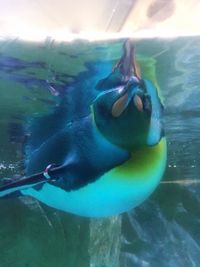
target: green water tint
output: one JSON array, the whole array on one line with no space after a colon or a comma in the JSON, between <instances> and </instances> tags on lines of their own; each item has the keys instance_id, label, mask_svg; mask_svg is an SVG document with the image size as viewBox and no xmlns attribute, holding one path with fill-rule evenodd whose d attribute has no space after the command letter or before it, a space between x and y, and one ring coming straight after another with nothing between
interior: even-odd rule
<instances>
[{"instance_id":1,"label":"green water tint","mask_svg":"<svg viewBox=\"0 0 200 267\"><path fill-rule=\"evenodd\" d=\"M117 60L121 49L120 42L116 42L116 55L111 51L107 51L108 44L104 43L101 44L101 49L96 51L96 47L93 43L83 42L80 47L80 43L56 44L47 41L45 44L31 43L27 44L23 42L14 40L0 43L0 51L1 55L21 60L30 63L39 61L44 63L46 67L32 67L31 65L23 69L11 66L12 72L7 73L6 78L1 75L0 86L0 102L1 122L0 141L1 149L0 151L1 161L8 169L1 168L1 177L22 173L24 156L23 153L23 145L18 142L10 142L10 123L24 126L27 117L32 117L43 116L52 112L56 104L60 103L60 97L53 96L48 89L48 84L44 87L36 84L35 86L26 86L22 82L9 79L13 75L26 75L31 78L53 81L55 85L67 85L74 81L79 73L87 70L85 64L86 60L89 61L108 57L108 60L112 52L114 60ZM85 267L89 266L90 256L88 251L90 246L93 255L98 257L98 253L94 253L95 248L93 239L97 239L92 231L96 233L95 226L89 230L90 225L89 220L77 218L75 216L64 214L42 206L36 200L26 201L26 205L22 204L20 200L14 199L9 200L2 200L0 204L1 221L0 234L0 266L12 267L61 266L78 267L80 266ZM63 78L63 81L52 79L57 73L70 75ZM108 236L109 232L105 240L110 244ZM103 230L100 225L98 230ZM5 74L1 68L1 73ZM10 165L15 168L9 168ZM91 241L89 237L91 233Z\"/></svg>"},{"instance_id":2,"label":"green water tint","mask_svg":"<svg viewBox=\"0 0 200 267\"><path fill-rule=\"evenodd\" d=\"M0 111L3 122L1 120L1 130L0 134L1 146L1 162L9 162L9 164L15 164L21 160L20 157L20 145L13 143L11 145L9 138L9 122L23 124L27 116L42 116L46 114L51 113L55 106L59 101L59 99L52 95L48 89L49 85L47 82L45 87L37 84L29 86L19 81L12 80L13 75L20 77L20 75L24 75L28 79L34 79L41 80L45 83L46 79L52 82L52 77L57 73L69 76L62 81L53 79L54 84L58 85L72 82L78 73L86 70L85 64L85 60L90 60L95 57L99 57L106 56L105 50L101 50L97 53L91 53L92 48L95 52L96 46L85 42L82 44L78 43L58 44L48 41L44 44L38 43L26 43L21 41L12 40L8 41L0 42L0 52L2 56L7 57L3 63L6 64L6 60L10 60L11 64L8 65L11 71L6 73L7 75L1 70L2 75L0 83ZM15 169L9 170L1 170L2 175L12 175L13 172L19 172L16 164ZM43 66L32 67L33 63L38 61L42 62ZM20 68L20 61L22 61L26 66L26 63L30 64L23 68ZM12 60L20 60L13 65ZM115 45L119 47L119 43ZM104 55L102 55L102 51L104 51ZM48 100L51 104L47 104ZM69 77L71 74L74 77Z\"/></svg>"},{"instance_id":3,"label":"green water tint","mask_svg":"<svg viewBox=\"0 0 200 267\"><path fill-rule=\"evenodd\" d=\"M69 86L75 82L80 73L87 71L87 64L94 64L99 61L104 62L108 61L111 62L110 67L112 68L119 59L122 52L122 47L124 40L112 41L109 42L105 41L96 43L85 41L77 41L65 43L60 43L47 39L45 43L30 42L26 42L18 40L9 40L0 42L0 56L1 60L0 64L2 65L0 72L1 77L0 84L0 105L1 123L0 141L1 147L1 162L12 164L14 168L0 169L1 176L11 176L15 173L21 173L23 166L23 154L21 144L14 142L10 142L10 124L21 124L22 131L27 130L23 128L26 123L27 118L41 117L51 113L61 100L60 96L57 97L50 92L50 86L61 88L63 91L67 91ZM153 72L155 63L152 59L139 56L138 58L141 66L142 72L147 78L151 78L155 76ZM109 73L112 70L108 69Z\"/></svg>"},{"instance_id":4,"label":"green water tint","mask_svg":"<svg viewBox=\"0 0 200 267\"><path fill-rule=\"evenodd\" d=\"M199 232L199 186L183 186L173 185L161 185L150 199L143 205L127 215L123 215L123 234L126 239L121 250L135 259L123 262L126 255L122 254L122 267L140 266L144 264L157 267L173 267L198 266L200 241ZM89 266L90 256L86 250L79 250L88 247L88 230L89 220L83 221L79 218L49 209L43 205L37 206L35 202L25 205L17 200L1 201L0 213L1 221L0 245L1 266L15 266L19 267L28 266L36 267L40 262L42 267L46 264L52 267L56 265L62 267ZM165 179L186 179L198 178L199 172L198 161L199 151L199 121L196 116L199 108L195 105L195 99L198 100L198 88L193 90L190 98L187 93L188 89L192 90L192 78L190 84L179 96L186 99L181 106L176 105L175 96L181 90L180 86L170 86L172 80L182 85L187 78L188 71L187 67L179 79L179 72L176 68L177 62L177 52L187 46L191 47L190 52L186 49L182 54L182 62L179 58L179 70L183 64L187 66L190 57L195 51L192 44L199 44L199 39L179 39L175 40L150 40L137 42L136 49L138 54L148 58L151 63L153 55L169 47L167 52L154 60L158 81L165 98L166 107L166 132L169 142L169 163L172 167L168 168ZM94 243L99 245L93 247L92 253L96 258L96 262L100 262L105 256L112 255L112 260L116 260L118 253L112 254L112 252L120 243L116 240L112 241L107 239L108 234L105 230L109 224L98 228L99 231L97 237L92 234ZM194 74L198 71L197 64L190 61L189 70ZM41 212L41 207L52 224L52 229L45 217ZM115 238L121 234L118 227L113 235ZM10 148L7 159L11 157L15 149ZM190 168L194 159L196 160L196 168ZM180 113L187 107L191 113ZM47 94L50 98L55 99L47 90ZM193 78L199 83L197 74ZM185 128L178 129L184 122ZM104 240L97 242L100 235ZM103 249L107 249L107 253L103 254ZM46 112L50 111L48 104ZM111 267L104 261L106 267ZM7 121L1 120L6 125ZM36 229L40 229L39 235ZM47 235L50 239L47 243ZM110 252L108 248L113 248Z\"/></svg>"},{"instance_id":5,"label":"green water tint","mask_svg":"<svg viewBox=\"0 0 200 267\"><path fill-rule=\"evenodd\" d=\"M122 230L125 241L122 246L122 267L142 266L165 267L174 267L199 266L200 240L200 222L199 220L200 208L199 196L200 192L199 179L200 163L199 150L200 146L199 137L200 128L199 109L199 99L200 95L199 86L200 82L199 75L200 36L199 37L177 38L167 40L158 39L139 42L137 46L138 52L150 57L155 55L156 67L156 74L165 101L165 131L168 142L168 165L166 173L163 180L173 182L161 184L148 201L128 214L123 216ZM178 182L174 184L173 181Z\"/></svg>"},{"instance_id":6,"label":"green water tint","mask_svg":"<svg viewBox=\"0 0 200 267\"><path fill-rule=\"evenodd\" d=\"M48 90L48 82L45 89L36 84L34 87L31 85L24 85L19 81L12 81L12 75L27 75L27 79L35 79L44 81L54 82L55 85L65 85L64 82L68 85L82 72L87 71L86 63L101 60L118 60L121 53L122 40L111 44L105 43L96 44L84 41L82 42L78 41L70 43L57 43L48 41L44 44L38 43L27 43L20 41L15 41L0 41L0 54L5 57L11 62L10 67L11 71L4 79L4 74L1 78L0 88L1 100L1 112L4 112L3 116L7 115L18 114L31 115L35 113L35 112L43 114L48 111L48 105L44 105L39 99L43 99L56 102L55 97L50 94ZM55 78L56 74L64 75L64 81ZM35 63L41 63L43 66L32 67ZM33 101L24 101L23 96L29 98ZM19 66L17 66L18 62L12 64L12 60L19 60ZM22 61L22 65L27 63L27 66L21 68L20 61ZM6 58L3 63L6 63Z\"/></svg>"},{"instance_id":7,"label":"green water tint","mask_svg":"<svg viewBox=\"0 0 200 267\"><path fill-rule=\"evenodd\" d=\"M1 53L7 56L21 59L22 60L30 62L34 62L38 61L45 62L49 68L53 71L61 73L66 73L69 75L76 75L81 72L86 70L85 63L87 62L99 60L107 60L118 59L122 49L123 40L119 41L114 41L106 42L108 41L94 43L96 42L81 41L79 40L71 42L57 42L46 39L48 40L44 43L16 41L6 42L5 41L4 45L0 45L1 49Z\"/></svg>"},{"instance_id":8,"label":"green water tint","mask_svg":"<svg viewBox=\"0 0 200 267\"><path fill-rule=\"evenodd\" d=\"M25 205L19 200L1 200L0 205L0 267L44 267L48 266L71 267L89 267L91 263L96 263L95 267L118 267L120 250L121 252L121 267L143 266L164 267L181 267L192 266L199 267L200 237L199 209L200 205L199 198L200 191L198 185L183 186L174 184L162 184L148 201L128 214L123 215L122 231L123 237L121 238L120 218L113 218L106 221L92 221L93 227L90 221L56 211L31 200L27 200ZM199 83L199 51L200 37L166 40L144 40L136 42L136 54L149 59L155 67L156 74L166 105L165 117L166 133L168 138L169 158L169 166L166 173L165 180L198 179L199 175L199 124ZM1 158L5 158L9 163L11 158L14 163L18 159L15 154L16 146L8 141L3 144L7 137L7 124L11 117L1 118L1 129L0 134L3 135L1 144L4 148L4 152L1 151ZM53 72L35 68L31 68L35 76L44 79L51 77ZM16 41L1 42L0 52L4 46L4 53L8 47L10 52L15 52L15 57L19 56L18 51L9 48L11 43L14 48ZM55 101L56 97L51 95L48 89L37 91ZM42 103L43 113L51 111L54 104L50 105ZM117 42L116 56L113 56L113 61L118 61L117 51L121 51L121 44ZM27 56L35 62L35 58L30 48ZM37 51L37 46L34 42L35 55L40 53L43 58L42 49ZM54 64L50 57L46 56L46 60L51 62L51 69ZM12 88L5 88L3 93L12 92ZM6 112L12 115L13 106ZM156 54L166 51L159 56L152 60ZM25 101L19 98L19 103L23 105ZM19 148L19 160L23 157ZM140 67L145 71L146 63ZM29 114L35 113L30 107ZM22 54L25 50L18 46ZM74 78L66 78L67 83ZM153 71L152 67L148 69L148 73ZM83 63L82 70L87 69ZM44 52L46 44L42 44ZM28 91L32 97L33 91ZM68 49L62 44L64 50ZM18 71L23 73L23 69ZM190 166L194 164L194 169ZM12 170L8 170L9 175Z\"/></svg>"},{"instance_id":9,"label":"green water tint","mask_svg":"<svg viewBox=\"0 0 200 267\"><path fill-rule=\"evenodd\" d=\"M67 90L80 74L87 71L88 63L92 64L97 62L109 61L111 69L119 59L121 54L123 41L116 41L96 43L86 42L58 43L48 40L44 43L27 43L16 40L0 42L0 56L21 60L26 67L18 68L11 64L9 70L1 68L0 92L1 132L0 130L1 159L4 164L12 164L13 168L1 169L1 177L23 173L23 162L24 158L23 149L23 141L10 142L10 124L17 124L23 127L26 123L26 118L43 116L52 113L61 100L61 96L55 96L50 92L49 87L52 83L55 88L61 86L63 90ZM18 267L29 266L49 266L88 267L91 261L101 263L96 266L117 267L118 263L120 241L120 219L91 221L49 209L36 201L27 199L25 205L18 200L13 199L0 202L1 222L1 230L0 255L2 266ZM153 70L155 65L151 58L138 56L144 77L152 79L155 74ZM26 76L28 80L35 79L32 83L24 82L17 77ZM35 66L36 62L43 63ZM100 236L107 231L106 235Z\"/></svg>"}]
</instances>

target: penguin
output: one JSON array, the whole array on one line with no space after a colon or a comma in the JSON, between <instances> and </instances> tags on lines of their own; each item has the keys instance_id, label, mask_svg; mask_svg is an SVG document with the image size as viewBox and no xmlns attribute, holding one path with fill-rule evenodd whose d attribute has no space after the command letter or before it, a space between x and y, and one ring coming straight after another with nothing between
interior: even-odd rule
<instances>
[{"instance_id":1,"label":"penguin","mask_svg":"<svg viewBox=\"0 0 200 267\"><path fill-rule=\"evenodd\" d=\"M164 172L166 163L166 142L163 123L163 106L159 97L157 89L150 80L142 79L135 60L133 43L130 39L124 42L122 56L109 75L97 83L95 89L98 93L92 101L89 113L70 122L63 123L56 132L49 135L29 156L27 161L26 176L6 184L0 188L0 197L8 197L12 195L30 196L51 207L67 212L86 217L105 217L119 214L129 210L141 204L157 187ZM79 99L76 99L78 105Z\"/></svg>"}]
</instances>

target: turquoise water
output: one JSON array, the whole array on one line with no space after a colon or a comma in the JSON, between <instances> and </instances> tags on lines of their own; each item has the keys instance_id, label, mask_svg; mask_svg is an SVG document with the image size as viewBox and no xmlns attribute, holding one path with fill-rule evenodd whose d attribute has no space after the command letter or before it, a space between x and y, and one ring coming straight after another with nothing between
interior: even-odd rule
<instances>
[{"instance_id":1,"label":"turquoise water","mask_svg":"<svg viewBox=\"0 0 200 267\"><path fill-rule=\"evenodd\" d=\"M108 219L96 220L87 219L60 212L45 206L31 198L5 199L0 201L0 266L11 267L37 266L84 267L130 267L135 266L174 267L199 266L200 240L200 224L199 217L200 213L199 184L167 184L161 183L149 200L137 208L121 216ZM91 43L80 46L72 43L66 49L66 44L62 43L58 45L48 39L45 44L33 44L28 46L15 40L0 43L0 101L1 123L0 141L1 145L0 154L1 158L0 173L2 178L24 173L24 151L23 147L27 137L26 126L27 118L36 118L42 114L47 115L59 104L64 91L70 89L73 95L73 85L80 73L86 75L89 68L91 72L91 64L85 64L86 57L89 62L93 62L93 69L98 69L96 62L106 71L95 79L104 78L121 53L121 42L117 42L112 46L108 46L106 42L95 48ZM199 107L199 96L200 38L182 38L167 40L156 39L136 42L136 50L138 55L156 59L156 75L165 102L165 130L168 142L168 160L167 169L163 180L166 181L199 179L199 136L200 130ZM81 115L88 113L83 107L80 111ZM69 114L69 122L73 117L73 109ZM85 103L90 100L84 99Z\"/></svg>"},{"instance_id":2,"label":"turquoise water","mask_svg":"<svg viewBox=\"0 0 200 267\"><path fill-rule=\"evenodd\" d=\"M168 142L168 165L163 181L170 181L181 180L179 181L197 180L197 182L173 184L161 184L149 200L138 208L123 216L122 230L124 238L121 259L123 263L122 266L142 266L165 267L174 267L199 266L200 240L200 198L199 169L200 161L200 143L199 139L200 131L200 104L199 100L200 94L199 86L200 82L199 76L200 60L200 37L195 38L185 38L166 40L155 40L148 43L143 42L139 48L140 51L149 55L156 54L157 66L157 76L165 101L165 129Z\"/></svg>"}]
</instances>

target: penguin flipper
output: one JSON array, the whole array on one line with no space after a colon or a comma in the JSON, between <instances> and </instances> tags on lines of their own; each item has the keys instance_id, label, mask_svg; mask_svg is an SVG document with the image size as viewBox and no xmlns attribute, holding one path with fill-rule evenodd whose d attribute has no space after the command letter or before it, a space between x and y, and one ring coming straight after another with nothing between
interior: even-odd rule
<instances>
[{"instance_id":1,"label":"penguin flipper","mask_svg":"<svg viewBox=\"0 0 200 267\"><path fill-rule=\"evenodd\" d=\"M108 141L97 131L92 122L92 117L90 116L76 122L71 126L66 128L59 132L48 140L37 150L33 154L30 158L27 168L27 174L33 174L39 171L43 171L47 165L54 163L60 166L62 165L66 167L59 173L60 177L54 184L54 185L62 188L68 191L80 188L98 179L105 173L118 165L123 164L130 156L128 152L112 144ZM109 158L109 160L105 159Z\"/></svg>"},{"instance_id":2,"label":"penguin flipper","mask_svg":"<svg viewBox=\"0 0 200 267\"><path fill-rule=\"evenodd\" d=\"M65 128L59 131L44 142L42 144L39 148L33 151L28 160L27 163L26 173L27 175L26 179L21 179L13 183L6 187L0 189L0 197L2 197L3 192L12 193L24 189L32 187L36 190L40 190L46 182L50 183L67 191L75 190L84 186L100 178L103 174L116 166L121 164L129 158L129 153L113 145L105 139L103 137L93 126L91 116L86 118L85 118L71 126ZM53 173L52 179L45 179L43 174L46 167L51 164L55 164L58 166L56 172Z\"/></svg>"}]
</instances>

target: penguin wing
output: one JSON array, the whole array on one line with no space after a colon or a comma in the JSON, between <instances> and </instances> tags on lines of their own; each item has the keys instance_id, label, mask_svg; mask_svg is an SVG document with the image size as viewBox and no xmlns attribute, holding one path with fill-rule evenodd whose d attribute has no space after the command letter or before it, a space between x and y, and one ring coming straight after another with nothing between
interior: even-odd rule
<instances>
[{"instance_id":1,"label":"penguin wing","mask_svg":"<svg viewBox=\"0 0 200 267\"><path fill-rule=\"evenodd\" d=\"M60 179L56 180L55 185L69 191L82 187L98 179L106 172L114 168L129 159L129 153L126 151L112 144L103 137L94 126L91 116L89 116L79 121L75 122L63 129L43 143L38 149L34 151L30 157L27 166L27 174L32 175L35 173L42 172L50 164L54 164L65 167L59 172Z\"/></svg>"}]
</instances>

